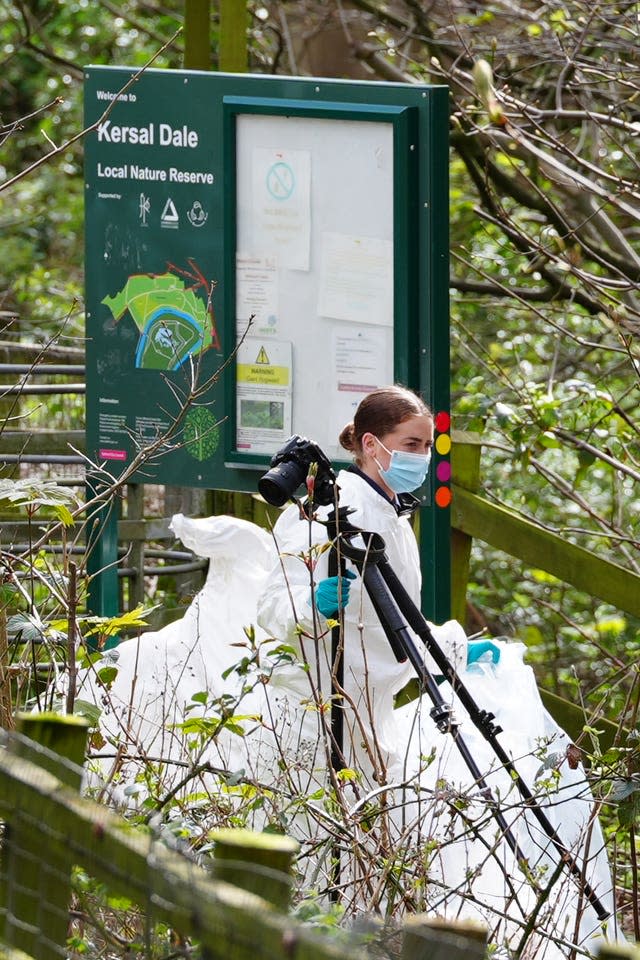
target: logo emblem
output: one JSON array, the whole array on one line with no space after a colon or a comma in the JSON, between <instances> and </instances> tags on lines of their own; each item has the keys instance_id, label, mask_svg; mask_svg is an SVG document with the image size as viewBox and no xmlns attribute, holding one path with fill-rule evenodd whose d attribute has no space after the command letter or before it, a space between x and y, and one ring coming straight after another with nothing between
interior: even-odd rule
<instances>
[{"instance_id":1,"label":"logo emblem","mask_svg":"<svg viewBox=\"0 0 640 960\"><path fill-rule=\"evenodd\" d=\"M140 193L139 204L139 218L142 225L147 227L147 215L149 214L151 205L150 200L144 193Z\"/></svg>"},{"instance_id":2,"label":"logo emblem","mask_svg":"<svg viewBox=\"0 0 640 960\"><path fill-rule=\"evenodd\" d=\"M203 208L201 202L195 200L187 214L187 217L192 226L197 227L202 227L207 222L208 214Z\"/></svg>"},{"instance_id":3,"label":"logo emblem","mask_svg":"<svg viewBox=\"0 0 640 960\"><path fill-rule=\"evenodd\" d=\"M161 216L161 227L166 228L177 229L179 222L179 215L172 199L168 198Z\"/></svg>"}]
</instances>

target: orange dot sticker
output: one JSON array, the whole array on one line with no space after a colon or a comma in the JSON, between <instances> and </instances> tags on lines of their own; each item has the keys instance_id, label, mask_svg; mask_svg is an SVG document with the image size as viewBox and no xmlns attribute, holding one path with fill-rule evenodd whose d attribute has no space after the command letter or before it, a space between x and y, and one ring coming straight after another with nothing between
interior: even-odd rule
<instances>
[{"instance_id":1,"label":"orange dot sticker","mask_svg":"<svg viewBox=\"0 0 640 960\"><path fill-rule=\"evenodd\" d=\"M447 434L441 434L436 438L434 446L438 454L443 455L448 454L451 448L451 437Z\"/></svg>"},{"instance_id":2,"label":"orange dot sticker","mask_svg":"<svg viewBox=\"0 0 640 960\"><path fill-rule=\"evenodd\" d=\"M449 487L441 486L436 489L434 498L437 506L444 509L450 505L452 498L452 494Z\"/></svg>"}]
</instances>

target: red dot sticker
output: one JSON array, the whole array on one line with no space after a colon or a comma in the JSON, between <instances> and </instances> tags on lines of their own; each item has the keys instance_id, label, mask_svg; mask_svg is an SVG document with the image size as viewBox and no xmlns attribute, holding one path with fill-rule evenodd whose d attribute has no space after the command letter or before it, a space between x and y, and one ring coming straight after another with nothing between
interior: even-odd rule
<instances>
[{"instance_id":1,"label":"red dot sticker","mask_svg":"<svg viewBox=\"0 0 640 960\"><path fill-rule=\"evenodd\" d=\"M452 498L452 494L449 487L442 486L438 488L435 493L435 502L438 507L445 508L450 505Z\"/></svg>"},{"instance_id":2,"label":"red dot sticker","mask_svg":"<svg viewBox=\"0 0 640 960\"><path fill-rule=\"evenodd\" d=\"M435 429L440 433L448 431L450 427L450 415L445 411L441 411L436 414L434 421Z\"/></svg>"},{"instance_id":3,"label":"red dot sticker","mask_svg":"<svg viewBox=\"0 0 640 960\"><path fill-rule=\"evenodd\" d=\"M451 476L451 464L447 461L442 461L437 465L436 472L436 476L438 480L442 483L446 483L450 480Z\"/></svg>"}]
</instances>

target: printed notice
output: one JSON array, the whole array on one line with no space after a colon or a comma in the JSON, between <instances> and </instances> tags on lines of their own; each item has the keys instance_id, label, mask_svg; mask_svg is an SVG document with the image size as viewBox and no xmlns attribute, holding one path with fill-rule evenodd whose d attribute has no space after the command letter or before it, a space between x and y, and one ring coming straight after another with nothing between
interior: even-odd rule
<instances>
[{"instance_id":1,"label":"printed notice","mask_svg":"<svg viewBox=\"0 0 640 960\"><path fill-rule=\"evenodd\" d=\"M290 342L276 341L249 337L238 348L236 372L237 421L236 436L237 449L251 452L274 453L291 434L292 388L292 347Z\"/></svg>"},{"instance_id":2,"label":"printed notice","mask_svg":"<svg viewBox=\"0 0 640 960\"><path fill-rule=\"evenodd\" d=\"M251 335L274 336L277 332L278 308L278 283L277 264L274 257L263 257L237 253L236 258L236 312L238 337L245 333L248 320L253 315L254 319L251 328Z\"/></svg>"},{"instance_id":3,"label":"printed notice","mask_svg":"<svg viewBox=\"0 0 640 960\"><path fill-rule=\"evenodd\" d=\"M393 245L391 241L332 233L323 233L322 238L318 309L319 315L348 321L391 326L393 322Z\"/></svg>"},{"instance_id":4,"label":"printed notice","mask_svg":"<svg viewBox=\"0 0 640 960\"><path fill-rule=\"evenodd\" d=\"M352 420L359 403L367 394L380 387L393 382L393 356L392 329L379 327L361 328L342 327L335 330L332 336L332 361L335 372L336 388L332 393L330 415L333 435L337 436L345 425Z\"/></svg>"},{"instance_id":5,"label":"printed notice","mask_svg":"<svg viewBox=\"0 0 640 960\"><path fill-rule=\"evenodd\" d=\"M253 249L276 258L280 267L305 271L309 271L310 243L310 200L311 156L309 151L255 148L252 155L252 188L253 196L251 234Z\"/></svg>"}]
</instances>

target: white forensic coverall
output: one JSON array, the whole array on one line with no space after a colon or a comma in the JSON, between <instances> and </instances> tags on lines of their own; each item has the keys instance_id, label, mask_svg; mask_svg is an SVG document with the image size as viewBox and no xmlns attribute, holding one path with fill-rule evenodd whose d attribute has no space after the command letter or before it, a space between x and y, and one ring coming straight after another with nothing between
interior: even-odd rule
<instances>
[{"instance_id":1,"label":"white forensic coverall","mask_svg":"<svg viewBox=\"0 0 640 960\"><path fill-rule=\"evenodd\" d=\"M327 530L321 523L301 520L298 508L291 505L278 519L274 532L281 560L271 573L258 605L258 620L263 629L291 644L298 650L300 661L310 663L308 674L296 666L277 670L271 683L308 700L319 665L320 697L328 702L331 695L331 638L325 618L319 613L314 628L311 589L328 575L328 550L318 553L312 546L327 544ZM349 602L344 610L343 657L344 661L345 725L344 747L346 760L375 777L374 785L382 781L389 758L395 755L399 744L394 712L394 697L415 674L410 663L397 661L360 577L350 582ZM358 474L343 469L337 477L341 505L349 507L348 523L363 530L379 533L385 541L387 558L414 602L419 606L421 581L418 547L408 515L399 516L395 506ZM457 668L465 664L467 640L462 628L453 621L436 631L443 650ZM330 507L317 509L318 519L326 518ZM310 557L315 566L311 574L307 561ZM347 559L346 569L356 570Z\"/></svg>"}]
</instances>

